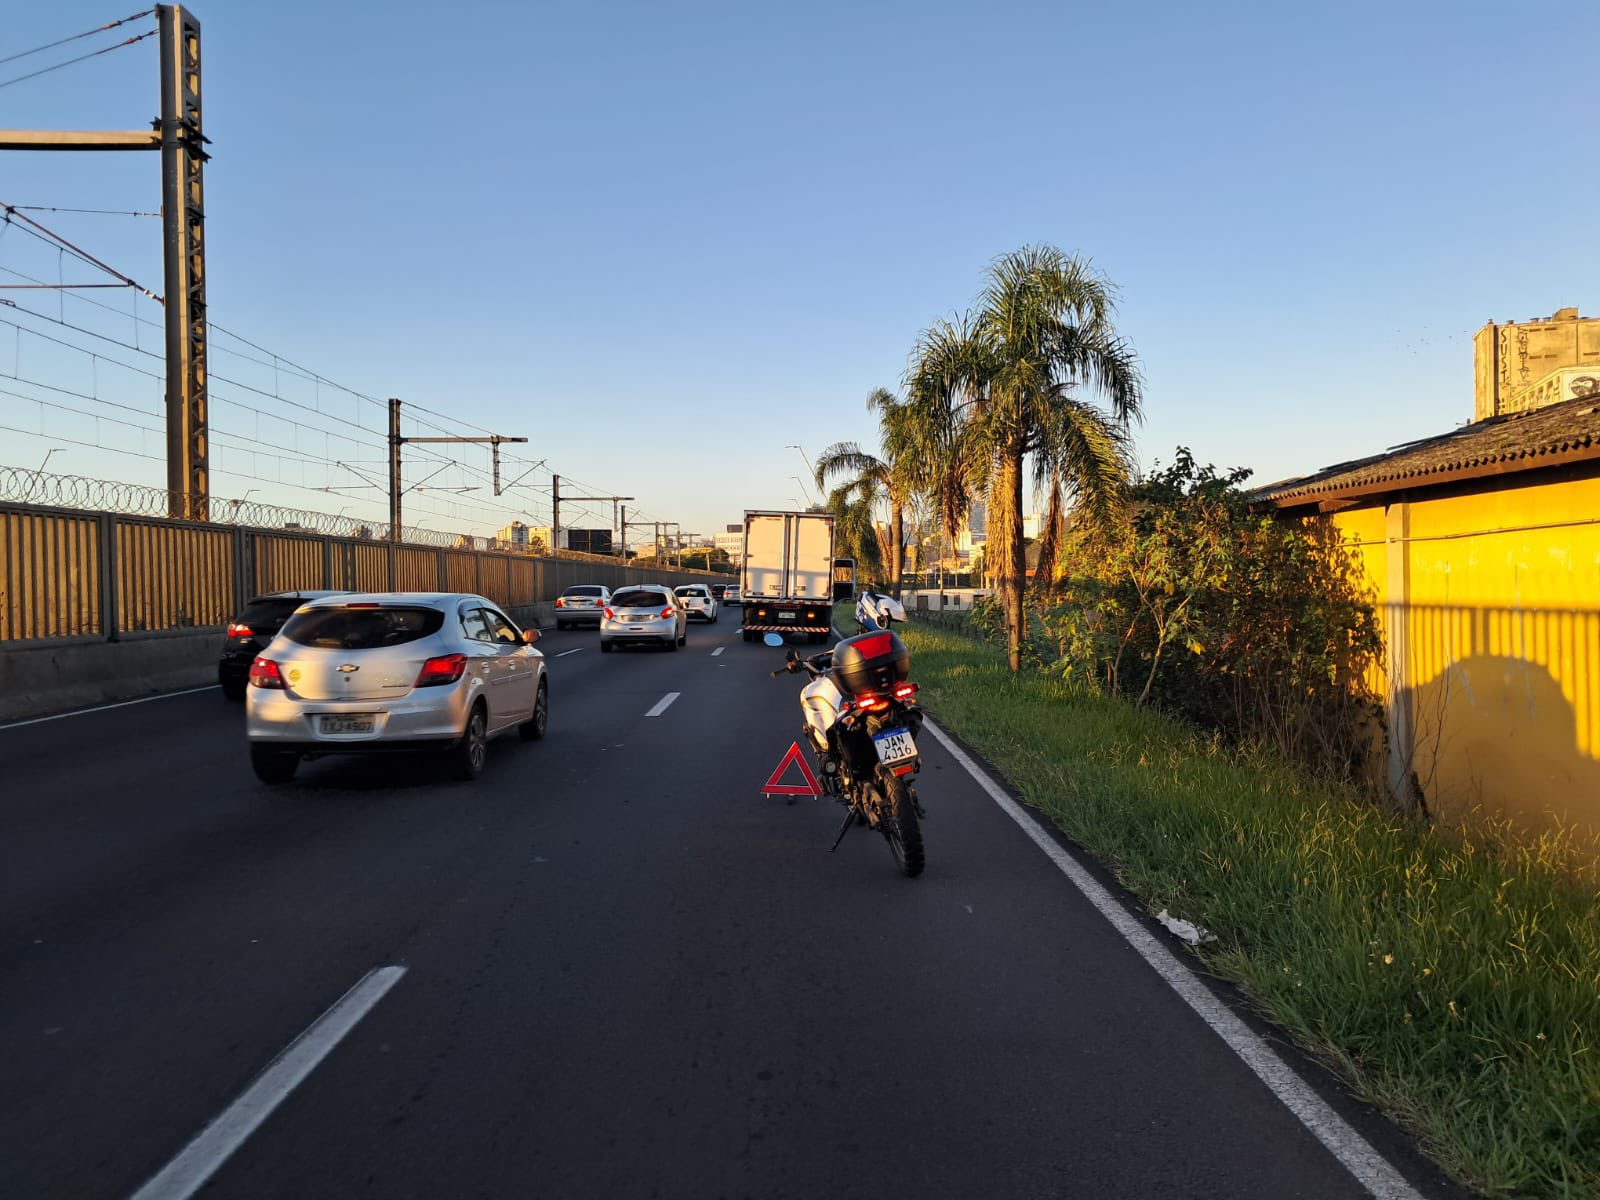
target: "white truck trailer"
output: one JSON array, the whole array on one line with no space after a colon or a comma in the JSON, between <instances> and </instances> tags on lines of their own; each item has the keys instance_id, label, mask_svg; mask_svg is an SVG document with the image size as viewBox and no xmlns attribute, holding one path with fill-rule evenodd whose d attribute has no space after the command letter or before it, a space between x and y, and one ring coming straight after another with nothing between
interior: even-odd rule
<instances>
[{"instance_id":1,"label":"white truck trailer","mask_svg":"<svg viewBox=\"0 0 1600 1200\"><path fill-rule=\"evenodd\" d=\"M807 641L826 642L831 630L834 517L828 513L772 511L746 511L742 573L742 637L749 643L769 632L805 635Z\"/></svg>"}]
</instances>

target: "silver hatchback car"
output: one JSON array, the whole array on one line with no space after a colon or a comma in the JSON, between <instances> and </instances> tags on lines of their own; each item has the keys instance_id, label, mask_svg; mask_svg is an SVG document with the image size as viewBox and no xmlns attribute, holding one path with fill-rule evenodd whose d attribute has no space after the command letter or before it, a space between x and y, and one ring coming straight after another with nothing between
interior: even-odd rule
<instances>
[{"instance_id":1,"label":"silver hatchback car","mask_svg":"<svg viewBox=\"0 0 1600 1200\"><path fill-rule=\"evenodd\" d=\"M478 595L447 593L341 594L301 605L251 665L247 693L247 730L254 773L266 783L288 782L302 758L402 750L435 750L447 756L457 778L470 781L483 770L488 739L515 727L525 741L544 736L549 713L545 658L534 646L538 630L521 631L494 603Z\"/></svg>"},{"instance_id":2,"label":"silver hatchback car","mask_svg":"<svg viewBox=\"0 0 1600 1200\"><path fill-rule=\"evenodd\" d=\"M600 634L600 649L609 654L617 645L634 644L664 645L675 651L686 643L687 615L683 602L665 585L643 584L619 589L612 595L610 604L603 612Z\"/></svg>"}]
</instances>

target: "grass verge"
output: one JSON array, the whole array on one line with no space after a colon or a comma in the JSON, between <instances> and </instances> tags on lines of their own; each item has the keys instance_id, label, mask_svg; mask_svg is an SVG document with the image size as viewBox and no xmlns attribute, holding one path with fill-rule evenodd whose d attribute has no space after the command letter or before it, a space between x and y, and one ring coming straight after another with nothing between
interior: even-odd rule
<instances>
[{"instance_id":1,"label":"grass verge","mask_svg":"<svg viewBox=\"0 0 1600 1200\"><path fill-rule=\"evenodd\" d=\"M1408 1128L1451 1175L1488 1196L1576 1199L1600 1197L1600 877L1593 843L1569 837L1516 838L1503 827L1427 828L1404 821L1282 763L1228 750L1185 725L1104 697L1082 694L1039 672L1012 676L997 650L960 634L913 623L901 629L926 708L1003 772L1026 800L1102 861L1155 912L1163 907L1216 933L1218 940L1195 951L1209 970L1244 987L1263 1013Z\"/></svg>"}]
</instances>

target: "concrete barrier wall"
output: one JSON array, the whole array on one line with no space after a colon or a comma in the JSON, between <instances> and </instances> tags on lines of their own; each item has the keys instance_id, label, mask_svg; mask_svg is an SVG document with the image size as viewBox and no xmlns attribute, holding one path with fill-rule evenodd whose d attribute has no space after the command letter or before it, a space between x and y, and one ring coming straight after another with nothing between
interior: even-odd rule
<instances>
[{"instance_id":1,"label":"concrete barrier wall","mask_svg":"<svg viewBox=\"0 0 1600 1200\"><path fill-rule=\"evenodd\" d=\"M0 650L0 721L15 720L216 683L216 666L225 631L218 627L114 641L82 641L15 645Z\"/></svg>"}]
</instances>

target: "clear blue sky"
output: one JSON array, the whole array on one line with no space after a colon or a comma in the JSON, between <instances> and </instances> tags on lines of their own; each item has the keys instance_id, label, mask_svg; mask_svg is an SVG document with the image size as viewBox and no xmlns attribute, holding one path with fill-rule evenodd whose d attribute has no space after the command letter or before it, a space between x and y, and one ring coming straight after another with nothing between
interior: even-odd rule
<instances>
[{"instance_id":1,"label":"clear blue sky","mask_svg":"<svg viewBox=\"0 0 1600 1200\"><path fill-rule=\"evenodd\" d=\"M1583 53L1600 43L1600 7L1570 5L1555 19L1496 4L619 4L203 3L211 316L261 345L372 396L394 395L531 442L525 453L598 492L631 494L648 514L703 532L797 496L801 457L839 439L875 440L863 399L874 386L896 387L919 329L969 304L991 257L1037 240L1088 254L1121 288L1120 326L1141 356L1149 390L1139 449L1146 465L1179 446L1267 481L1450 428L1471 418L1471 332L1488 319L1523 319L1573 304L1600 316L1600 106ZM0 127L138 128L156 113L155 54L149 41L0 91ZM227 470L316 486L356 481L336 468L249 457L244 448L277 441L336 460L379 458L219 401L216 428L259 441L216 446L216 492L328 510L383 511L379 492L316 493L227 476ZM160 203L156 156L0 154L0 201L150 211ZM0 325L0 370L87 393L158 409L158 386ZM160 291L158 223L129 217L30 213ZM126 14L126 4L74 1L7 12L0 57ZM537 493L416 494L433 527L481 530L547 505ZM160 454L159 439L0 394L0 422ZM221 354L212 370L380 429L379 410ZM121 292L87 292L116 314L44 292L0 296L131 341L133 301ZM160 463L68 445L50 469L160 482ZM0 239L0 266L56 281L57 256L13 230ZM35 466L52 441L0 430L0 462ZM71 47L0 66L0 82L77 52ZM2 318L86 345L90 338L0 310ZM471 487L482 478L450 470L434 482ZM0 377L0 390L62 398ZM257 407L328 422L256 397Z\"/></svg>"}]
</instances>

